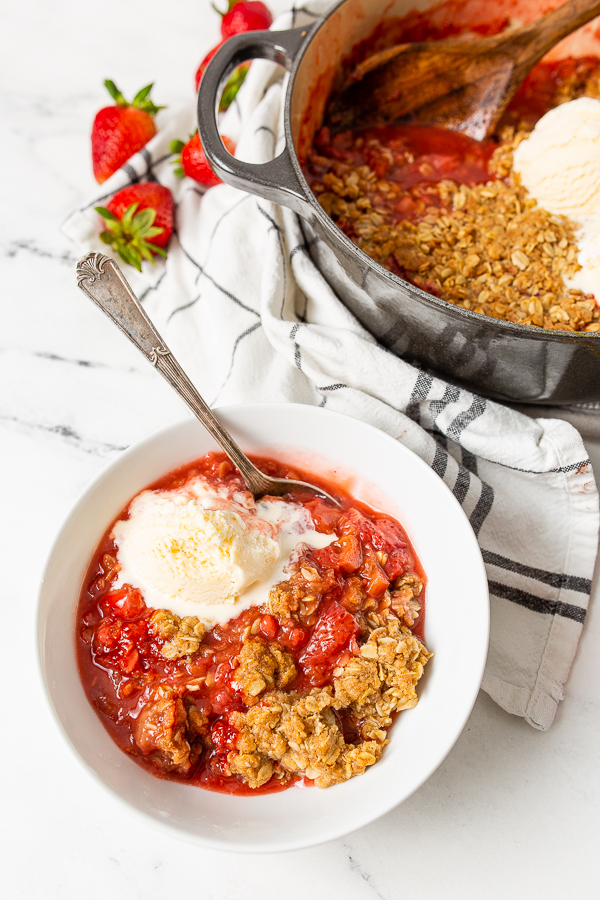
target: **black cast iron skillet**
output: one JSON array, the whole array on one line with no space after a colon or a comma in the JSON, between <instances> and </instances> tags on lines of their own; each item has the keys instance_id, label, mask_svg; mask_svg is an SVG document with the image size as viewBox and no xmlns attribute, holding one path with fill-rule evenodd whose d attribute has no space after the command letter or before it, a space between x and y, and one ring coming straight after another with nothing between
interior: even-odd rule
<instances>
[{"instance_id":1,"label":"black cast iron skillet","mask_svg":"<svg viewBox=\"0 0 600 900\"><path fill-rule=\"evenodd\" d=\"M343 60L354 46L379 29L384 34L386 22L405 14L412 8L411 0L343 0L332 11L310 27L278 32L247 32L230 39L213 58L202 79L197 103L200 138L213 168L223 181L298 212L311 256L345 304L361 322L384 346L402 358L424 365L469 388L499 399L528 403L567 404L600 399L600 335L549 330L497 320L452 305L425 292L384 269L353 244L325 213L306 181L301 164L323 119L326 102L340 75ZM226 152L217 128L217 107L223 86L235 67L252 58L264 58L284 66L290 73L285 99L284 120L286 147L273 161L258 165L241 162Z\"/></svg>"}]
</instances>

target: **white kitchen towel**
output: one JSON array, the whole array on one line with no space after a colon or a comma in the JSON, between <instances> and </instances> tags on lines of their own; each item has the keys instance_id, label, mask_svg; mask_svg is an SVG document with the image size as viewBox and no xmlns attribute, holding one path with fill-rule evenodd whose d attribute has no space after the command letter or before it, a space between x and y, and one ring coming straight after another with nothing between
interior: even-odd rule
<instances>
[{"instance_id":1,"label":"white kitchen towel","mask_svg":"<svg viewBox=\"0 0 600 900\"><path fill-rule=\"evenodd\" d=\"M193 180L178 182L172 174L170 140L185 137L194 130L194 97L184 109L159 113L157 136L105 184L97 197L67 220L63 230L83 250L108 248L97 240L102 223L93 208L121 187L134 181L155 179L172 188L176 201L176 225L167 261L145 266L142 276L126 265L126 275L178 359L211 405L235 402L280 400L319 405L357 417L389 433L427 461L458 498L478 538L488 575L491 598L491 644L482 688L500 705L543 731L552 724L580 638L588 603L598 539L598 495L590 463L578 431L560 419L533 418L471 393L404 362L380 346L351 315L319 269L316 248L308 246L298 217L288 210L225 185L203 192ZM237 155L253 163L271 159L283 144L281 120L285 83L281 68L256 60L235 104L226 115L222 130L237 142ZM312 2L310 12L296 9L277 20L277 29L311 22L330 2ZM448 578L460 578L460 572L448 572Z\"/></svg>"}]
</instances>

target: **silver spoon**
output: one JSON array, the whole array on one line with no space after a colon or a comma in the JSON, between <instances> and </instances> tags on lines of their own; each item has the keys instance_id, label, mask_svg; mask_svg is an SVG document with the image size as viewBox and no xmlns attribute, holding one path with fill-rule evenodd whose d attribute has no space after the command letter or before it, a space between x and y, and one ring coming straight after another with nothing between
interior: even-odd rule
<instances>
[{"instance_id":1,"label":"silver spoon","mask_svg":"<svg viewBox=\"0 0 600 900\"><path fill-rule=\"evenodd\" d=\"M295 491L321 496L336 506L340 506L339 502L321 488L305 482L282 478L276 478L265 475L250 461L220 422L190 381L153 325L114 260L99 253L91 252L80 259L77 265L77 279L79 288L102 309L156 368L177 392L238 469L248 489L257 499L266 494L280 496Z\"/></svg>"}]
</instances>

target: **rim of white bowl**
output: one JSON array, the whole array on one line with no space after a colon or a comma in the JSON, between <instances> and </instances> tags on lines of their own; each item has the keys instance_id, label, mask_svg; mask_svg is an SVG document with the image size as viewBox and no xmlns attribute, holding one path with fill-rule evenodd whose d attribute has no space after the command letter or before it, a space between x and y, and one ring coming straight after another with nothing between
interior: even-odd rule
<instances>
[{"instance_id":1,"label":"rim of white bowl","mask_svg":"<svg viewBox=\"0 0 600 900\"><path fill-rule=\"evenodd\" d=\"M196 421L193 416L186 416L163 428L154 431L132 444L104 466L79 494L64 516L46 557L37 594L36 626L37 668L44 692L60 735L79 765L113 798L131 814L171 837L177 836L189 843L220 851L254 854L305 849L323 844L354 832L380 818L411 797L436 771L452 750L468 721L480 689L488 654L490 620L489 597L485 567L478 543L464 510L450 489L422 458L384 431L353 416L307 404L278 402L265 402L229 404L213 408L235 418L236 411L251 408L259 414L261 409L286 408L297 406L312 410L315 414L357 422L359 426L371 431L412 457L415 464L422 468L428 478L435 477L437 486L447 493L447 497L468 526L471 532L476 553L473 561L479 568L487 603L484 610L485 638L479 649L479 661L472 696L446 742L444 752L435 763L413 787L399 799L393 798L375 810L366 811L349 825L332 828L327 835L303 840L282 841L275 846L265 843L252 845L193 834L181 826L164 821L131 804L109 785L90 763L80 754L63 725L55 707L47 681L43 660L43 624L41 620L43 591L47 572L69 522L87 497L112 469L130 456L137 454L156 441L179 429L187 423ZM253 798L244 796L240 800L251 803Z\"/></svg>"}]
</instances>

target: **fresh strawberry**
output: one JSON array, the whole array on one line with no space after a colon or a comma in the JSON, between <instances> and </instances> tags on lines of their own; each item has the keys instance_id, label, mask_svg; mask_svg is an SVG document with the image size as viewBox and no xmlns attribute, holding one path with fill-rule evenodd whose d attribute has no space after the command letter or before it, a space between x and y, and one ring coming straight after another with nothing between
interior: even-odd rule
<instances>
[{"instance_id":1,"label":"fresh strawberry","mask_svg":"<svg viewBox=\"0 0 600 900\"><path fill-rule=\"evenodd\" d=\"M170 148L172 153L181 154L175 161L175 174L182 178L186 176L207 187L212 187L222 182L211 168L202 147L198 132L196 132L187 143L180 141L173 141ZM222 136L223 143L232 156L235 152L235 145L228 137Z\"/></svg>"},{"instance_id":2,"label":"fresh strawberry","mask_svg":"<svg viewBox=\"0 0 600 900\"><path fill-rule=\"evenodd\" d=\"M174 206L173 198L169 189L157 183L138 183L125 188L117 192L105 207L96 207L96 211L106 220L108 230L101 233L100 238L104 243L112 245L123 261L133 266L140 271L143 258L154 263L154 254L166 256L165 248L172 234Z\"/></svg>"},{"instance_id":3,"label":"fresh strawberry","mask_svg":"<svg viewBox=\"0 0 600 900\"><path fill-rule=\"evenodd\" d=\"M197 92L203 75L209 63L223 45L225 41L222 41L211 49L203 59L198 68L195 75L195 88Z\"/></svg>"},{"instance_id":4,"label":"fresh strawberry","mask_svg":"<svg viewBox=\"0 0 600 900\"><path fill-rule=\"evenodd\" d=\"M161 234L155 236L151 243L156 247L164 248L169 242L173 229L173 220L174 204L171 192L168 188L155 182L145 182L134 184L122 189L115 194L107 204L108 210L120 220L133 203L137 203L140 212L146 209L153 210L155 214L155 220L153 226L161 229Z\"/></svg>"},{"instance_id":5,"label":"fresh strawberry","mask_svg":"<svg viewBox=\"0 0 600 900\"><path fill-rule=\"evenodd\" d=\"M112 81L106 79L104 83L111 96L115 101L115 105L103 108L97 114L94 120L91 138L94 176L99 183L103 183L156 134L154 116L161 107L156 107L149 97L153 85L151 84L139 91L132 103L128 103Z\"/></svg>"},{"instance_id":6,"label":"fresh strawberry","mask_svg":"<svg viewBox=\"0 0 600 900\"><path fill-rule=\"evenodd\" d=\"M219 107L219 111L223 112L228 109L238 92L245 78L249 68L249 64L242 64L236 68L228 80L221 96ZM216 53L225 42L225 40L210 50L200 64L195 75L195 88L198 92L200 82L209 63Z\"/></svg>"},{"instance_id":7,"label":"fresh strawberry","mask_svg":"<svg viewBox=\"0 0 600 900\"><path fill-rule=\"evenodd\" d=\"M273 17L267 6L259 0L228 0L228 11L222 16L221 29L221 36L225 39L239 33L257 30L267 30L273 22Z\"/></svg>"}]
</instances>

